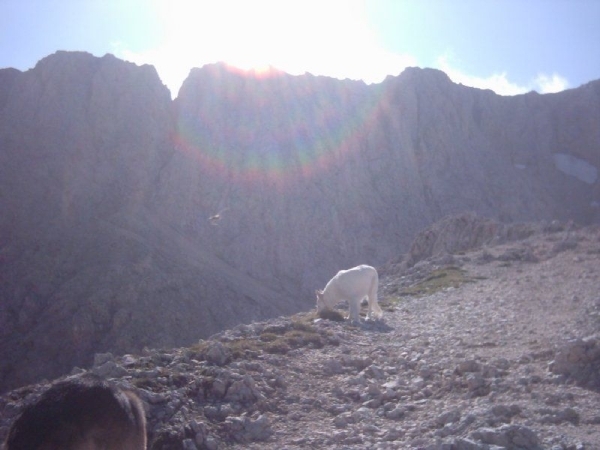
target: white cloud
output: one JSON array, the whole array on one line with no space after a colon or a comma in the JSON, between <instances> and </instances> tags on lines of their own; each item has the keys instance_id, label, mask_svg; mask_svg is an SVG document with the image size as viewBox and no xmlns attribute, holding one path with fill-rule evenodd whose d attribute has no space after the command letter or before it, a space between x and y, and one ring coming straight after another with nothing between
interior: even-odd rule
<instances>
[{"instance_id":1,"label":"white cloud","mask_svg":"<svg viewBox=\"0 0 600 450\"><path fill-rule=\"evenodd\" d=\"M528 92L528 88L509 81L506 72L497 73L486 77L479 77L467 74L456 68L451 65L448 55L444 55L438 58L437 63L438 68L446 73L453 81L464 85L481 89L490 89L500 95L508 96L522 94Z\"/></svg>"},{"instance_id":2,"label":"white cloud","mask_svg":"<svg viewBox=\"0 0 600 450\"><path fill-rule=\"evenodd\" d=\"M550 76L544 74L540 74L533 80L526 85L521 85L515 82L510 81L506 72L495 73L487 77L479 77L467 74L457 68L451 63L449 55L443 55L437 59L437 68L445 72L453 81L464 85L481 89L490 89L499 95L508 96L523 94L534 90L541 94L552 93L559 92L569 87L569 83L567 79L557 74Z\"/></svg>"},{"instance_id":3,"label":"white cloud","mask_svg":"<svg viewBox=\"0 0 600 450\"><path fill-rule=\"evenodd\" d=\"M543 74L539 74L534 81L534 85L536 86L536 91L542 94L549 93L554 93L562 91L569 87L569 83L567 79L557 74L550 76Z\"/></svg>"}]
</instances>

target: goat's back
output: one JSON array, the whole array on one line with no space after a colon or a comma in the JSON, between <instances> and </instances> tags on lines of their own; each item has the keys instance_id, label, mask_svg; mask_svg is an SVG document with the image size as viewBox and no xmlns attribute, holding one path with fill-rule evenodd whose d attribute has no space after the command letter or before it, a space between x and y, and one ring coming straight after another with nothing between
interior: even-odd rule
<instances>
[{"instance_id":1,"label":"goat's back","mask_svg":"<svg viewBox=\"0 0 600 450\"><path fill-rule=\"evenodd\" d=\"M335 289L336 292L343 296L349 296L353 297L359 295L365 295L369 294L371 287L376 280L378 280L378 275L376 269L367 265L362 265L349 269L340 271L331 279L326 288Z\"/></svg>"}]
</instances>

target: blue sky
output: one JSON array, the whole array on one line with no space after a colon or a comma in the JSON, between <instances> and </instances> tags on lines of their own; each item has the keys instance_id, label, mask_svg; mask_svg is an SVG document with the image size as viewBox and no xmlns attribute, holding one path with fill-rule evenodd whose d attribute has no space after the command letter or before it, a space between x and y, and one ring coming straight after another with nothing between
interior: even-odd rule
<instances>
[{"instance_id":1,"label":"blue sky","mask_svg":"<svg viewBox=\"0 0 600 450\"><path fill-rule=\"evenodd\" d=\"M544 93L575 87L600 77L600 0L228 0L204 1L162 0L0 0L0 67L32 68L38 60L58 50L84 50L100 57L106 53L140 64L153 64L174 97L191 68L218 61L224 61L241 68L261 70L270 65L293 74L310 73L341 78L362 79L369 83L380 82L388 75L397 75L407 66L433 67L443 70L456 82L475 87L491 89L502 95L513 95L533 90Z\"/></svg>"}]
</instances>

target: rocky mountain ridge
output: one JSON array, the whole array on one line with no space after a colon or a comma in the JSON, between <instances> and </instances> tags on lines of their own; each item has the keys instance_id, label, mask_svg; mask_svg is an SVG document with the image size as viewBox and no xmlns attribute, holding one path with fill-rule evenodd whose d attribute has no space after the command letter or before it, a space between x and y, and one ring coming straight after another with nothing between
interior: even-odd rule
<instances>
[{"instance_id":1,"label":"rocky mountain ridge","mask_svg":"<svg viewBox=\"0 0 600 450\"><path fill-rule=\"evenodd\" d=\"M554 95L529 94L509 98L454 84L439 70L410 69L375 86L311 76L294 77L280 73L268 78L234 72L219 64L193 70L174 102L153 67L129 64L109 55L98 59L86 53L58 52L28 71L0 70L0 338L0 390L67 372L74 365L89 365L94 352L138 352L145 346L180 346L234 325L305 310L313 305L312 293L341 268L363 263L379 266L406 252L417 232L448 215L470 211L502 222L559 219L588 223L598 219L600 149L600 81Z\"/></svg>"},{"instance_id":2,"label":"rocky mountain ridge","mask_svg":"<svg viewBox=\"0 0 600 450\"><path fill-rule=\"evenodd\" d=\"M600 447L600 418L597 407L600 396L600 305L597 289L600 272L600 229L555 223L520 227L522 238L499 244L492 243L451 254L442 252L421 260L410 267L389 267L381 280L380 296L385 312L383 321L354 323L318 319L313 312L237 326L188 347L171 349L145 349L143 353L126 355L96 354L92 368L73 370L73 377L89 372L112 379L122 387L134 389L144 401L149 420L149 449L222 449L229 448L276 449L286 448L472 450L592 450ZM0 396L0 440L23 406L37 399L50 383L24 387ZM497 241L505 241L503 230Z\"/></svg>"}]
</instances>

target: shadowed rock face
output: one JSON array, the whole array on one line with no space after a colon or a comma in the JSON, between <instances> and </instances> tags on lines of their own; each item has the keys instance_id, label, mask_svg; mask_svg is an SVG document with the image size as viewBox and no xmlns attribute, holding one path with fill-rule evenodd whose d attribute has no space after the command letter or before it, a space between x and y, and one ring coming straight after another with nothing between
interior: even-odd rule
<instances>
[{"instance_id":1,"label":"shadowed rock face","mask_svg":"<svg viewBox=\"0 0 600 450\"><path fill-rule=\"evenodd\" d=\"M4 389L89 364L95 351L134 352L145 346L183 345L232 325L313 307L312 293L341 268L363 263L379 265L405 252L417 232L446 215L469 211L504 222L559 218L588 223L598 219L599 181L575 176L556 163L557 152L592 173L600 166L600 82L558 94L506 97L454 84L440 71L412 68L375 86L308 75L296 77L277 72L265 77L235 72L220 64L192 70L174 102L152 67L123 62L109 55L97 58L85 53L57 52L26 72L0 69L0 337L5 344L0 351L0 381Z\"/></svg>"},{"instance_id":2,"label":"shadowed rock face","mask_svg":"<svg viewBox=\"0 0 600 450\"><path fill-rule=\"evenodd\" d=\"M433 70L410 69L377 85L307 76L296 77L280 74L264 79L228 72L223 65L193 70L175 102L180 149L165 172L171 171L171 178L186 179L179 187L187 191L161 190L165 205L183 231L207 241L237 268L244 264L254 276L261 276L266 265L277 280L294 277L305 292L327 280L337 269L366 261L378 264L406 250L416 232L447 215L469 211L505 221L573 218L581 222L592 222L598 213L591 205L600 194L596 180L590 183L557 168L555 154L566 152L589 165L588 173L600 165L600 135L593 126L600 117L598 103L600 84L594 83L561 94L541 96L535 93L514 97L501 97L492 93L453 84L444 73ZM196 193L198 207L206 212L201 217L226 209L217 228L196 219L197 209L183 209L173 198L182 199L189 192Z\"/></svg>"},{"instance_id":3,"label":"shadowed rock face","mask_svg":"<svg viewBox=\"0 0 600 450\"><path fill-rule=\"evenodd\" d=\"M0 375L4 388L69 371L75 365L90 365L94 353L106 348L118 352L140 351L144 346L169 346L188 343L241 321L293 311L287 296L261 284L206 252L201 241L192 241L172 227L178 218L163 214L156 200L160 185L178 180L164 180L162 174L175 152L171 139L174 125L170 95L151 66L138 67L110 56L95 58L89 54L60 52L41 61L34 70L14 75L6 92L0 119L0 247L0 331L2 342Z\"/></svg>"}]
</instances>

